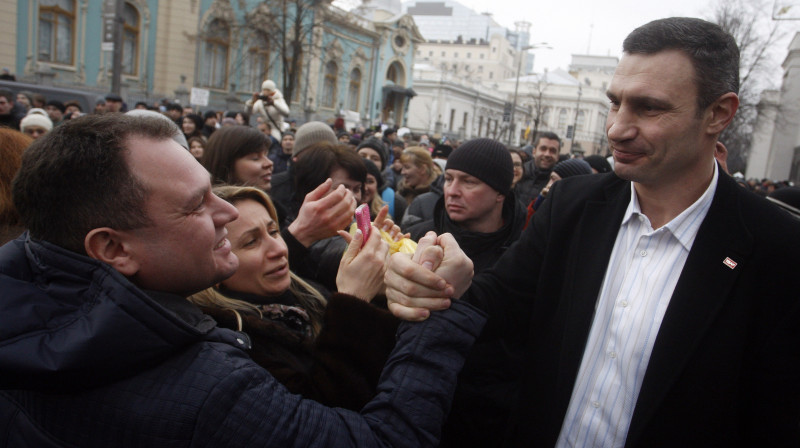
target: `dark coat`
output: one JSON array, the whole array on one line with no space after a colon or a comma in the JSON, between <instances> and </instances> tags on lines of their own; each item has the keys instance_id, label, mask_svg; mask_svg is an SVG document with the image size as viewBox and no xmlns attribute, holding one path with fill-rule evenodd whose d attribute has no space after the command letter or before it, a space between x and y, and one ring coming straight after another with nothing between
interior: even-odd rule
<instances>
[{"instance_id":1,"label":"dark coat","mask_svg":"<svg viewBox=\"0 0 800 448\"><path fill-rule=\"evenodd\" d=\"M425 191L415 196L413 200L409 202L401 221L401 227L407 232L415 224L433 219L435 205L443 193L444 176L439 176Z\"/></svg>"},{"instance_id":2,"label":"dark coat","mask_svg":"<svg viewBox=\"0 0 800 448\"><path fill-rule=\"evenodd\" d=\"M459 376L452 410L444 427L442 447L493 447L499 440L498 428L505 428L514 402L519 392L519 378L524 350L524 334L502 340L483 335L473 347ZM444 207L444 197L440 197L436 205L433 219L417 224L409 229L412 239L417 240L432 230L439 234L446 232L452 233L461 248L473 262L475 275L490 269L507 249L519 238L525 223L525 210L511 191L506 197L503 207L504 226L496 232L488 234L463 230L450 220ZM512 329L505 329L509 334ZM518 306L519 311L525 310Z\"/></svg>"},{"instance_id":3,"label":"dark coat","mask_svg":"<svg viewBox=\"0 0 800 448\"><path fill-rule=\"evenodd\" d=\"M684 446L800 446L800 285L796 262L800 249L800 228L787 214L745 190L721 171L714 199L696 237L661 324L633 414L625 447ZM593 318L595 306L619 227L630 198L630 183L610 173L559 180L523 234L490 271L476 278L463 299L489 312L489 326L503 326L519 321L529 329L529 347L522 389L506 443L510 446L553 446L557 440L571 396ZM509 311L508 303L521 303L527 312ZM728 257L738 263L733 270L723 263Z\"/></svg>"},{"instance_id":4,"label":"dark coat","mask_svg":"<svg viewBox=\"0 0 800 448\"><path fill-rule=\"evenodd\" d=\"M464 355L485 321L480 312L465 303L454 303L450 310L435 313L421 324L402 323L397 334L397 343L378 382L376 398L359 413L324 406L291 393L247 356L248 336L221 327L183 298L161 293L145 293L108 265L47 243L37 243L24 236L0 248L0 447L99 447L122 446L171 447L313 446L326 447L359 446L435 446Z\"/></svg>"},{"instance_id":5,"label":"dark coat","mask_svg":"<svg viewBox=\"0 0 800 448\"><path fill-rule=\"evenodd\" d=\"M523 168L524 172L523 176L514 187L515 192L518 199L525 208L538 196L542 188L546 186L549 181L550 174L553 170L541 170L537 168L533 159L524 163Z\"/></svg>"},{"instance_id":6,"label":"dark coat","mask_svg":"<svg viewBox=\"0 0 800 448\"><path fill-rule=\"evenodd\" d=\"M395 336L399 321L388 312L351 296L335 293L328 299L320 335L312 341L281 323L250 313L239 312L242 319L242 330L251 338L252 350L248 353L256 363L265 368L292 393L296 393L331 407L341 407L356 411L360 410L375 395L379 375L395 343ZM236 315L230 310L213 307L200 307L203 312L213 317L221 327L238 330Z\"/></svg>"}]
</instances>

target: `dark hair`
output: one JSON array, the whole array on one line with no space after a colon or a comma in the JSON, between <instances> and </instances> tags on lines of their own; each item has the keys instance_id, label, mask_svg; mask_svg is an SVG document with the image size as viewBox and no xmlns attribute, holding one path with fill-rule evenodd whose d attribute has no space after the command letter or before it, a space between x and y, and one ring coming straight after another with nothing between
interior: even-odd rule
<instances>
[{"instance_id":1,"label":"dark hair","mask_svg":"<svg viewBox=\"0 0 800 448\"><path fill-rule=\"evenodd\" d=\"M335 145L326 141L315 143L301 153L294 165L296 185L295 200L302 201L306 194L312 191L329 178L332 171L337 168L343 169L351 179L362 183L366 183L366 168L362 158L347 145Z\"/></svg>"},{"instance_id":2,"label":"dark hair","mask_svg":"<svg viewBox=\"0 0 800 448\"><path fill-rule=\"evenodd\" d=\"M64 103L65 109L72 106L77 107L78 110L82 112L83 111L82 107L78 101L76 100L71 100Z\"/></svg>"},{"instance_id":3,"label":"dark hair","mask_svg":"<svg viewBox=\"0 0 800 448\"><path fill-rule=\"evenodd\" d=\"M169 111L174 110L182 112L183 111L183 107L179 104L175 103L168 103L166 106L166 110Z\"/></svg>"},{"instance_id":4,"label":"dark hair","mask_svg":"<svg viewBox=\"0 0 800 448\"><path fill-rule=\"evenodd\" d=\"M51 100L46 103L46 106L51 106L57 108L63 114L66 110L66 106L61 101L55 100Z\"/></svg>"},{"instance_id":5,"label":"dark hair","mask_svg":"<svg viewBox=\"0 0 800 448\"><path fill-rule=\"evenodd\" d=\"M270 143L266 135L253 128L241 126L219 128L211 135L205 147L201 162L204 167L212 174L215 183L224 183L232 185L240 184L239 180L235 179L234 165L237 160L250 154L264 152L268 150Z\"/></svg>"},{"instance_id":6,"label":"dark hair","mask_svg":"<svg viewBox=\"0 0 800 448\"><path fill-rule=\"evenodd\" d=\"M559 149L560 147L562 142L558 135L552 132L549 131L539 132L533 146L534 150L538 145L539 143L542 138L558 141L559 145Z\"/></svg>"},{"instance_id":7,"label":"dark hair","mask_svg":"<svg viewBox=\"0 0 800 448\"><path fill-rule=\"evenodd\" d=\"M667 50L679 50L690 59L694 69L697 92L698 115L723 94L730 92L739 93L739 50L734 38L716 24L695 18L674 17L652 21L636 29L627 36L623 43L623 52L631 54L652 54Z\"/></svg>"},{"instance_id":8,"label":"dark hair","mask_svg":"<svg viewBox=\"0 0 800 448\"><path fill-rule=\"evenodd\" d=\"M204 127L204 123L202 117L196 114L190 113L182 117L181 122L181 131L183 131L182 124L183 120L187 118L194 122L195 126L195 130L192 134L186 135L187 139L194 136L200 136L202 135L201 131Z\"/></svg>"},{"instance_id":9,"label":"dark hair","mask_svg":"<svg viewBox=\"0 0 800 448\"><path fill-rule=\"evenodd\" d=\"M160 141L173 139L174 129L169 121L153 117L116 114L83 116L66 122L35 141L24 153L20 170L13 183L14 203L31 237L53 243L78 253L84 253L84 237L94 228L107 227L119 230L130 230L149 225L150 221L145 212L146 188L131 172L126 159L130 139L136 136Z\"/></svg>"}]
</instances>

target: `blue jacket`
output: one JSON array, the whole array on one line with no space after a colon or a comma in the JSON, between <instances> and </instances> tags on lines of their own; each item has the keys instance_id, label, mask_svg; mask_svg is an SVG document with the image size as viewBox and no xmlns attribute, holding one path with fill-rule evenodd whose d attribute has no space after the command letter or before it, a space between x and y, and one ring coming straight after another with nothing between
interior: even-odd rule
<instances>
[{"instance_id":1,"label":"blue jacket","mask_svg":"<svg viewBox=\"0 0 800 448\"><path fill-rule=\"evenodd\" d=\"M484 315L462 302L420 324L402 324L397 335L397 344L382 374L376 398L359 413L326 407L292 394L247 356L248 336L215 326L215 322L181 297L144 292L107 265L47 243L33 241L25 235L0 248L0 447L125 446L159 447L290 446L436 446L442 422L450 406L456 375L467 351L484 323Z\"/></svg>"}]
</instances>

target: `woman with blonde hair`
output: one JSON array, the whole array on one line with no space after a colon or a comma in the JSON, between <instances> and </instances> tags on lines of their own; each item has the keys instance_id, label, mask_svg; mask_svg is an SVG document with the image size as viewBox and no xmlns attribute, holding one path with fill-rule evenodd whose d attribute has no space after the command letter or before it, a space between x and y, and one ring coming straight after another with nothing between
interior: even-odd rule
<instances>
[{"instance_id":1,"label":"woman with blonde hair","mask_svg":"<svg viewBox=\"0 0 800 448\"><path fill-rule=\"evenodd\" d=\"M423 193L430 191L431 184L436 180L437 176L434 166L434 162L428 149L423 147L410 147L403 150L401 158L403 179L398 183L398 193L406 200L407 204L411 204L414 198Z\"/></svg>"},{"instance_id":2,"label":"woman with blonde hair","mask_svg":"<svg viewBox=\"0 0 800 448\"><path fill-rule=\"evenodd\" d=\"M388 247L380 238L370 238L362 249L360 232L353 238L342 259L336 279L337 293L330 294L293 274L289 268L288 249L279 231L277 214L270 198L260 188L224 186L213 189L215 194L234 205L239 210L239 217L227 226L229 242L239 261L239 268L233 276L212 287L189 298L222 326L248 334L252 346L250 356L292 391L330 406L359 410L373 396L382 367L394 345L397 320L387 312L368 303L383 287L384 262Z\"/></svg>"}]
</instances>

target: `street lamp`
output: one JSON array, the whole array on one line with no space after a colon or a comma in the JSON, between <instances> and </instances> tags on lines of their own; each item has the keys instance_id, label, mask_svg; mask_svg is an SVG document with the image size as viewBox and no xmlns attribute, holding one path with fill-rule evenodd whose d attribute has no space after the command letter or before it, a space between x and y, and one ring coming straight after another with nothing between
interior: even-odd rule
<instances>
[{"instance_id":1,"label":"street lamp","mask_svg":"<svg viewBox=\"0 0 800 448\"><path fill-rule=\"evenodd\" d=\"M553 49L546 41L522 47L519 51L519 57L517 69L517 73L514 93L510 118L509 128L508 145L511 145L513 133L516 132L514 124L515 113L517 102L519 82L520 75L523 56L525 52L529 50L545 48L546 49Z\"/></svg>"}]
</instances>

